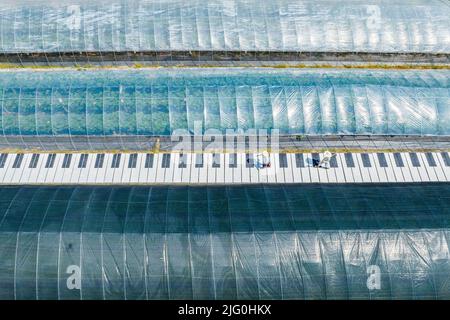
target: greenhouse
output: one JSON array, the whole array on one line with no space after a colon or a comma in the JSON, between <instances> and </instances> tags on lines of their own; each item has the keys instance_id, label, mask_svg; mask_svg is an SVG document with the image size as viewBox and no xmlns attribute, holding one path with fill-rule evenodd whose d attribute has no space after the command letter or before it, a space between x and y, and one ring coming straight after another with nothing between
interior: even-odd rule
<instances>
[{"instance_id":1,"label":"greenhouse","mask_svg":"<svg viewBox=\"0 0 450 320\"><path fill-rule=\"evenodd\" d=\"M286 0L267 1L247 0L216 0L205 2L201 0L186 1L178 0L102 0L98 1L78 0L3 0L0 6L0 53L38 53L125 52L147 52L208 51L244 53L248 51L273 52L382 52L450 53L450 6L444 1L413 0L351 1L306 0L293 2Z\"/></svg>"},{"instance_id":2,"label":"greenhouse","mask_svg":"<svg viewBox=\"0 0 450 320\"><path fill-rule=\"evenodd\" d=\"M283 134L332 135L346 134L409 135L448 135L450 131L450 74L448 70L399 71L311 69L194 68L179 70L175 69L109 70L74 71L64 70L42 71L0 71L0 135L4 138L16 136L32 137L143 136L171 135L176 129L188 134L198 134L195 123L200 124L200 130L216 129L224 132L228 129L278 129Z\"/></svg>"},{"instance_id":3,"label":"greenhouse","mask_svg":"<svg viewBox=\"0 0 450 320\"><path fill-rule=\"evenodd\" d=\"M449 184L408 184L399 186L370 184L366 185L310 185L191 187L25 187L1 187L0 195L0 299L293 299L450 299L449 231L450 189ZM376 266L381 272L380 288L372 291L367 284L369 266ZM79 289L69 288L72 272L78 269L81 283Z\"/></svg>"}]
</instances>

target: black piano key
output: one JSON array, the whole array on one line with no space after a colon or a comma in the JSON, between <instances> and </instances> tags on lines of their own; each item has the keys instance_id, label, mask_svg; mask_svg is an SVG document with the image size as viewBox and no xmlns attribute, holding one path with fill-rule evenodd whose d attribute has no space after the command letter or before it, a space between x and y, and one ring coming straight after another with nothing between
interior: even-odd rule
<instances>
[{"instance_id":1,"label":"black piano key","mask_svg":"<svg viewBox=\"0 0 450 320\"><path fill-rule=\"evenodd\" d=\"M102 154L97 154L94 166L94 168L102 168L103 166L104 160L104 156L106 155Z\"/></svg>"},{"instance_id":2,"label":"black piano key","mask_svg":"<svg viewBox=\"0 0 450 320\"><path fill-rule=\"evenodd\" d=\"M279 156L279 160L280 168L287 168L288 166L287 155L283 153L280 153Z\"/></svg>"},{"instance_id":3,"label":"black piano key","mask_svg":"<svg viewBox=\"0 0 450 320\"><path fill-rule=\"evenodd\" d=\"M418 157L416 153L409 153L411 161L413 167L420 167L420 163Z\"/></svg>"},{"instance_id":4,"label":"black piano key","mask_svg":"<svg viewBox=\"0 0 450 320\"><path fill-rule=\"evenodd\" d=\"M65 154L63 159L62 168L69 168L71 163L72 155L73 154Z\"/></svg>"},{"instance_id":5,"label":"black piano key","mask_svg":"<svg viewBox=\"0 0 450 320\"><path fill-rule=\"evenodd\" d=\"M146 154L146 157L144 165L145 168L153 168L154 156L154 154Z\"/></svg>"},{"instance_id":6,"label":"black piano key","mask_svg":"<svg viewBox=\"0 0 450 320\"><path fill-rule=\"evenodd\" d=\"M29 168L36 168L37 166L40 155L38 154L33 154L29 165Z\"/></svg>"},{"instance_id":7,"label":"black piano key","mask_svg":"<svg viewBox=\"0 0 450 320\"><path fill-rule=\"evenodd\" d=\"M213 161L212 166L214 168L220 168L220 154L216 153L214 153L212 157L213 157Z\"/></svg>"},{"instance_id":8,"label":"black piano key","mask_svg":"<svg viewBox=\"0 0 450 320\"><path fill-rule=\"evenodd\" d=\"M113 154L112 162L111 164L111 168L119 168L120 164L121 156L121 154Z\"/></svg>"},{"instance_id":9,"label":"black piano key","mask_svg":"<svg viewBox=\"0 0 450 320\"><path fill-rule=\"evenodd\" d=\"M237 168L237 154L235 153L231 153L233 154L229 154L229 168Z\"/></svg>"},{"instance_id":10,"label":"black piano key","mask_svg":"<svg viewBox=\"0 0 450 320\"><path fill-rule=\"evenodd\" d=\"M0 154L0 168L4 168L8 155L9 154L4 153L2 154Z\"/></svg>"},{"instance_id":11,"label":"black piano key","mask_svg":"<svg viewBox=\"0 0 450 320\"><path fill-rule=\"evenodd\" d=\"M450 167L450 157L448 153L449 152L441 152L441 155L443 159L445 166Z\"/></svg>"},{"instance_id":12,"label":"black piano key","mask_svg":"<svg viewBox=\"0 0 450 320\"><path fill-rule=\"evenodd\" d=\"M128 164L128 168L136 168L137 164L137 156L139 156L135 153L131 154L130 153Z\"/></svg>"},{"instance_id":13,"label":"black piano key","mask_svg":"<svg viewBox=\"0 0 450 320\"><path fill-rule=\"evenodd\" d=\"M22 154L17 154L13 163L12 169L13 168L20 168L24 155Z\"/></svg>"},{"instance_id":14,"label":"black piano key","mask_svg":"<svg viewBox=\"0 0 450 320\"><path fill-rule=\"evenodd\" d=\"M170 168L170 162L171 154L167 153L165 153L164 155L163 153L162 159L162 163L161 167L164 168Z\"/></svg>"},{"instance_id":15,"label":"black piano key","mask_svg":"<svg viewBox=\"0 0 450 320\"><path fill-rule=\"evenodd\" d=\"M47 158L46 165L45 163L45 168L53 168L56 157L56 154L49 154Z\"/></svg>"},{"instance_id":16,"label":"black piano key","mask_svg":"<svg viewBox=\"0 0 450 320\"><path fill-rule=\"evenodd\" d=\"M202 168L203 166L203 154L196 154L195 161L195 168Z\"/></svg>"},{"instance_id":17,"label":"black piano key","mask_svg":"<svg viewBox=\"0 0 450 320\"><path fill-rule=\"evenodd\" d=\"M404 163L400 153L394 153L394 159L397 167L404 167Z\"/></svg>"},{"instance_id":18,"label":"black piano key","mask_svg":"<svg viewBox=\"0 0 450 320\"><path fill-rule=\"evenodd\" d=\"M301 168L305 167L304 159L303 154L299 153L298 153L296 154L295 155L296 166L297 168Z\"/></svg>"},{"instance_id":19,"label":"black piano key","mask_svg":"<svg viewBox=\"0 0 450 320\"><path fill-rule=\"evenodd\" d=\"M88 154L81 154L80 157L78 165L78 168L86 168L87 166Z\"/></svg>"},{"instance_id":20,"label":"black piano key","mask_svg":"<svg viewBox=\"0 0 450 320\"><path fill-rule=\"evenodd\" d=\"M346 163L346 166L350 168L356 167L355 166L354 161L352 153L345 153L344 155Z\"/></svg>"},{"instance_id":21,"label":"black piano key","mask_svg":"<svg viewBox=\"0 0 450 320\"><path fill-rule=\"evenodd\" d=\"M426 152L428 153L425 153L426 158L428 163L430 167L436 167L437 165L433 155L431 152Z\"/></svg>"},{"instance_id":22,"label":"black piano key","mask_svg":"<svg viewBox=\"0 0 450 320\"><path fill-rule=\"evenodd\" d=\"M380 167L388 167L388 164L386 159L386 155L383 153L377 153L377 157L379 162Z\"/></svg>"},{"instance_id":23,"label":"black piano key","mask_svg":"<svg viewBox=\"0 0 450 320\"><path fill-rule=\"evenodd\" d=\"M363 165L363 167L371 167L371 163L369 155L366 153L361 153L361 157Z\"/></svg>"}]
</instances>

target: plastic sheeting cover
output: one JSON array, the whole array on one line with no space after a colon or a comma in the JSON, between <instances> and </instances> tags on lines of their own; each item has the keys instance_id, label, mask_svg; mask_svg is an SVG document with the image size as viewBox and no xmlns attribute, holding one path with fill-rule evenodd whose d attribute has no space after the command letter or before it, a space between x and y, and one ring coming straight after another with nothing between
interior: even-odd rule
<instances>
[{"instance_id":1,"label":"plastic sheeting cover","mask_svg":"<svg viewBox=\"0 0 450 320\"><path fill-rule=\"evenodd\" d=\"M193 135L196 122L200 123L204 131L208 129L216 129L224 132L228 129L279 129L282 134L302 134L313 135L346 134L425 135L450 135L450 74L449 70L397 71L312 69L216 69L193 68L180 70L170 69L64 71L0 71L0 137L17 136L134 136L167 135L178 129Z\"/></svg>"},{"instance_id":2,"label":"plastic sheeting cover","mask_svg":"<svg viewBox=\"0 0 450 320\"><path fill-rule=\"evenodd\" d=\"M290 51L371 52L419 52L450 53L450 7L446 1L432 0L325 1L309 0L300 1L284 0L214 0L210 1L194 0L188 2L181 0L111 0L107 1L71 0L3 0L0 6L0 52L8 53L23 52L146 51L189 51L193 50L236 51Z\"/></svg>"},{"instance_id":3,"label":"plastic sheeting cover","mask_svg":"<svg viewBox=\"0 0 450 320\"><path fill-rule=\"evenodd\" d=\"M449 223L450 205L450 184L421 184L383 185L369 184L365 185L310 185L199 187L6 187L0 188L0 299L400 299L450 299ZM379 287L367 286L368 271L378 267L380 278ZM79 276L79 289L71 287L73 276Z\"/></svg>"}]
</instances>

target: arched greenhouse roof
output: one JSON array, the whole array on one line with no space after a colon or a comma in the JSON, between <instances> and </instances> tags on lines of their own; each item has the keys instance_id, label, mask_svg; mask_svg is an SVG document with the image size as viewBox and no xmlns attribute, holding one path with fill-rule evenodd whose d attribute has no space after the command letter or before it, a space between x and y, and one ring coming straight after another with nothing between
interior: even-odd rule
<instances>
[{"instance_id":1,"label":"arched greenhouse roof","mask_svg":"<svg viewBox=\"0 0 450 320\"><path fill-rule=\"evenodd\" d=\"M223 132L227 129L279 129L282 134L328 135L345 134L410 135L450 135L450 73L446 70L399 71L367 70L299 69L256 69L246 68L226 69L193 68L184 70L166 69L69 71L65 70L39 71L0 71L0 136L137 136L170 135L175 129L193 134L196 122L202 124L203 130L216 129Z\"/></svg>"},{"instance_id":2,"label":"arched greenhouse roof","mask_svg":"<svg viewBox=\"0 0 450 320\"><path fill-rule=\"evenodd\" d=\"M80 0L3 0L0 6L0 52L7 53L72 52L170 51L237 51L358 52L385 52L450 53L450 8L446 1L408 0L354 1L304 0L300 1L284 0L269 1L247 0L215 0L209 1L195 0L187 2L180 0L102 0L98 1Z\"/></svg>"},{"instance_id":3,"label":"arched greenhouse roof","mask_svg":"<svg viewBox=\"0 0 450 320\"><path fill-rule=\"evenodd\" d=\"M0 193L0 299L319 299L448 299L450 278L449 241L450 186L445 184L406 184L401 186L369 184L365 185L310 185L191 187L25 187L1 187ZM379 287L368 287L368 270L378 269L380 277ZM79 289L67 285L74 269L79 270Z\"/></svg>"}]
</instances>

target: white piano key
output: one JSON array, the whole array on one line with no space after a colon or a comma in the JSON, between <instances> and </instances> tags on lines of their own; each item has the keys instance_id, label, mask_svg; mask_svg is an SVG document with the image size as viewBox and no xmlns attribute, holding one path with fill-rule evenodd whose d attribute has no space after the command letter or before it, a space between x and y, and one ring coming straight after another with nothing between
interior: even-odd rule
<instances>
[{"instance_id":1,"label":"white piano key","mask_svg":"<svg viewBox=\"0 0 450 320\"><path fill-rule=\"evenodd\" d=\"M88 161L89 165L88 170L88 174L86 178L86 183L91 184L91 183L95 183L98 171L98 168L95 168L95 165L98 154L94 153L89 155L89 159Z\"/></svg>"},{"instance_id":2,"label":"white piano key","mask_svg":"<svg viewBox=\"0 0 450 320\"><path fill-rule=\"evenodd\" d=\"M198 167L199 173L199 183L203 184L207 183L208 179L208 166L212 165L213 164L209 163L208 162L209 159L207 155L211 153L204 153L203 155L202 153L203 159L203 166L199 168Z\"/></svg>"},{"instance_id":3,"label":"white piano key","mask_svg":"<svg viewBox=\"0 0 450 320\"><path fill-rule=\"evenodd\" d=\"M267 183L268 179L268 167L264 167L266 168L260 168L258 171L257 169L258 176L258 180L256 180L260 183ZM270 161L269 158L268 161Z\"/></svg>"},{"instance_id":4,"label":"white piano key","mask_svg":"<svg viewBox=\"0 0 450 320\"><path fill-rule=\"evenodd\" d=\"M418 167L414 166L413 162L411 158L411 154L409 153L402 153L404 161L406 159L405 163L409 168L413 181L418 181L416 182L425 181L429 181L428 176L423 170L425 170L424 169L423 165L419 162L420 166ZM418 159L420 159L418 154L416 154Z\"/></svg>"},{"instance_id":5,"label":"white piano key","mask_svg":"<svg viewBox=\"0 0 450 320\"><path fill-rule=\"evenodd\" d=\"M419 152L421 153L418 153L419 160L421 163L422 166L423 164L428 174L429 180L432 181L438 181L438 180L434 167L431 167L428 162L426 157L425 153ZM435 157L434 159L437 165L436 159Z\"/></svg>"},{"instance_id":6,"label":"white piano key","mask_svg":"<svg viewBox=\"0 0 450 320\"><path fill-rule=\"evenodd\" d=\"M15 168L11 167L12 175L10 179L10 183L14 184L18 184L20 181L21 176L22 176L25 159L25 155L27 154L23 154L22 159L22 160L19 167L17 168Z\"/></svg>"},{"instance_id":7,"label":"white piano key","mask_svg":"<svg viewBox=\"0 0 450 320\"><path fill-rule=\"evenodd\" d=\"M181 183L182 181L183 173L183 169L184 168L180 167L180 161L182 157L182 154L180 153L174 153L172 156L174 157L175 163L173 174L173 182L176 183ZM187 158L185 154L184 154L183 158L185 159Z\"/></svg>"},{"instance_id":8,"label":"white piano key","mask_svg":"<svg viewBox=\"0 0 450 320\"><path fill-rule=\"evenodd\" d=\"M143 155L141 154L136 154L136 163L135 168L130 168L131 171L130 176L129 183L137 183L139 180L140 168L140 159L141 159ZM128 162L127 164L127 169L128 167Z\"/></svg>"},{"instance_id":9,"label":"white piano key","mask_svg":"<svg viewBox=\"0 0 450 320\"><path fill-rule=\"evenodd\" d=\"M271 172L270 169L271 165L271 161L270 156L268 153L265 155L264 156L261 152L258 156L259 157L258 161L264 162L265 167L259 169L258 172L258 182L261 183L267 183L268 181L268 176Z\"/></svg>"},{"instance_id":10,"label":"white piano key","mask_svg":"<svg viewBox=\"0 0 450 320\"><path fill-rule=\"evenodd\" d=\"M309 171L312 184L313 183L318 183L320 182L318 168L315 168L313 165L313 157L311 153L306 153L308 154L304 154L305 158L304 160L306 161Z\"/></svg>"},{"instance_id":11,"label":"white piano key","mask_svg":"<svg viewBox=\"0 0 450 320\"><path fill-rule=\"evenodd\" d=\"M331 166L331 162L330 160L330 165L328 169L326 169L327 173L328 182L332 183L336 183L341 181L338 181L338 170L341 170L341 168L336 168ZM335 157L331 158L335 160L332 160L337 162Z\"/></svg>"},{"instance_id":12,"label":"white piano key","mask_svg":"<svg viewBox=\"0 0 450 320\"><path fill-rule=\"evenodd\" d=\"M295 165L295 163L292 163L291 158L287 156L290 154L286 154L287 168L285 168L285 175L286 183L293 183L295 182L293 173L293 169Z\"/></svg>"},{"instance_id":13,"label":"white piano key","mask_svg":"<svg viewBox=\"0 0 450 320\"><path fill-rule=\"evenodd\" d=\"M326 168L328 180L329 183L337 183L338 181L336 173L336 168L332 168L330 166L327 170Z\"/></svg>"},{"instance_id":14,"label":"white piano key","mask_svg":"<svg viewBox=\"0 0 450 320\"><path fill-rule=\"evenodd\" d=\"M86 168L78 168L78 162L77 165L77 170L80 170L79 182L84 184L89 183L93 183L95 182L96 174L97 169L94 168L95 161L97 156L97 154L91 153L92 154L88 154L88 156L86 164Z\"/></svg>"},{"instance_id":15,"label":"white piano key","mask_svg":"<svg viewBox=\"0 0 450 320\"><path fill-rule=\"evenodd\" d=\"M205 162L207 169L207 183L210 184L215 184L216 182L216 173L217 169L213 167L213 153L205 153L204 156L206 161Z\"/></svg>"},{"instance_id":16,"label":"white piano key","mask_svg":"<svg viewBox=\"0 0 450 320\"><path fill-rule=\"evenodd\" d=\"M237 153L234 155L236 155L234 160L236 160L235 165L235 167L233 171L234 173L233 179L233 183L242 183L242 162L243 164L241 154Z\"/></svg>"},{"instance_id":17,"label":"white piano key","mask_svg":"<svg viewBox=\"0 0 450 320\"><path fill-rule=\"evenodd\" d=\"M358 168L360 172L361 180L361 182L365 183L369 183L373 181L372 180L369 169L371 168L369 167L364 167L364 166L361 153L353 153L353 157L355 165L355 169Z\"/></svg>"},{"instance_id":18,"label":"white piano key","mask_svg":"<svg viewBox=\"0 0 450 320\"><path fill-rule=\"evenodd\" d=\"M192 164L195 154L191 153L186 153L185 158L186 162L185 164L185 168L181 168L181 174L182 174L181 178L181 182L185 184L186 184L190 183L191 175L191 168Z\"/></svg>"},{"instance_id":19,"label":"white piano key","mask_svg":"<svg viewBox=\"0 0 450 320\"><path fill-rule=\"evenodd\" d=\"M113 173L111 170L112 162L113 158L113 154L107 153L105 153L105 155L103 167L98 169L97 172L96 183L109 183L112 181L113 177Z\"/></svg>"},{"instance_id":20,"label":"white piano key","mask_svg":"<svg viewBox=\"0 0 450 320\"><path fill-rule=\"evenodd\" d=\"M263 175L265 175L264 180L265 181L267 181L267 183L276 183L276 175L275 160L276 154L272 153L269 153L269 157L270 167L266 168L263 172Z\"/></svg>"},{"instance_id":21,"label":"white piano key","mask_svg":"<svg viewBox=\"0 0 450 320\"><path fill-rule=\"evenodd\" d=\"M29 173L26 177L22 176L21 183L25 184L30 183L34 184L39 183L38 180L38 176L40 168L43 163L42 158L43 160L43 154L37 154L36 153L37 157L35 161L35 166L34 168L30 168L31 161L33 156L33 154L31 154L29 158L30 161L26 164L26 169L27 169Z\"/></svg>"},{"instance_id":22,"label":"white piano key","mask_svg":"<svg viewBox=\"0 0 450 320\"><path fill-rule=\"evenodd\" d=\"M135 153L130 153L125 156L126 160L124 164L123 165L122 180L127 182L128 183L135 183L138 181L139 169L139 165L138 167L139 161L139 155L141 154ZM136 160L135 167L130 167L132 160L133 157L136 157Z\"/></svg>"},{"instance_id":23,"label":"white piano key","mask_svg":"<svg viewBox=\"0 0 450 320\"><path fill-rule=\"evenodd\" d=\"M170 156L170 160L169 162L170 164L168 168L166 168L164 177L164 181L165 183L169 183L173 181L174 169L176 164L175 159L174 154L171 153Z\"/></svg>"},{"instance_id":24,"label":"white piano key","mask_svg":"<svg viewBox=\"0 0 450 320\"><path fill-rule=\"evenodd\" d=\"M405 179L401 167L398 167L395 161L394 156L392 153L385 153L387 158L389 159L389 164L387 165L391 168L392 168L395 179L395 182L405 182Z\"/></svg>"},{"instance_id":25,"label":"white piano key","mask_svg":"<svg viewBox=\"0 0 450 320\"><path fill-rule=\"evenodd\" d=\"M143 156L141 162L141 169L139 177L139 183L155 183L156 179L156 175L158 166L158 159L156 154L151 154L148 159L153 159L152 164L151 162L151 167L146 168L147 154L143 154Z\"/></svg>"},{"instance_id":26,"label":"white piano key","mask_svg":"<svg viewBox=\"0 0 450 320\"><path fill-rule=\"evenodd\" d=\"M10 153L12 154L8 154L8 157L6 163L5 163L3 181L4 184L10 184L12 179L13 174L14 172L12 167L14 163L14 161L17 155L16 153Z\"/></svg>"},{"instance_id":27,"label":"white piano key","mask_svg":"<svg viewBox=\"0 0 450 320\"><path fill-rule=\"evenodd\" d=\"M241 183L250 183L250 172L248 166L247 168L246 155L245 153L238 153L238 159L239 159L238 163L238 167L242 168L241 169Z\"/></svg>"},{"instance_id":28,"label":"white piano key","mask_svg":"<svg viewBox=\"0 0 450 320\"><path fill-rule=\"evenodd\" d=\"M369 153L367 154L370 162L370 167L367 168L371 179L371 182L376 182L376 183L380 182L380 180L378 172L376 167L376 163L377 159L374 158L373 154ZM361 163L362 165L362 157L360 157Z\"/></svg>"},{"instance_id":29,"label":"white piano key","mask_svg":"<svg viewBox=\"0 0 450 320\"><path fill-rule=\"evenodd\" d=\"M129 174L125 173L123 172L125 171L127 167L127 163L129 154L120 154L120 158L117 169L112 167L114 156L113 154L111 160L111 165L107 167L107 172L105 175L107 181L104 182L110 183L112 179L112 183L128 183L129 181Z\"/></svg>"},{"instance_id":30,"label":"white piano key","mask_svg":"<svg viewBox=\"0 0 450 320\"><path fill-rule=\"evenodd\" d=\"M62 168L63 174L61 183L66 184L71 183L71 177L72 175L75 162L74 162L76 154L71 154L71 158L70 160L69 167L67 168ZM64 161L64 156L66 155L63 155L63 159Z\"/></svg>"},{"instance_id":31,"label":"white piano key","mask_svg":"<svg viewBox=\"0 0 450 320\"><path fill-rule=\"evenodd\" d=\"M6 159L3 167L1 168L0 169L0 182L3 184L7 184L6 177L7 173L9 173L8 167L9 169L10 165L10 164L14 156L13 154L3 153L6 155Z\"/></svg>"},{"instance_id":32,"label":"white piano key","mask_svg":"<svg viewBox=\"0 0 450 320\"><path fill-rule=\"evenodd\" d=\"M346 182L343 165L341 162L340 158L337 154L334 156L337 164L337 168L335 168L331 167L329 170L335 173L336 177L336 182L340 183L344 183Z\"/></svg>"},{"instance_id":33,"label":"white piano key","mask_svg":"<svg viewBox=\"0 0 450 320\"><path fill-rule=\"evenodd\" d=\"M39 162L41 162L41 166L40 167L39 172L37 172L37 181L39 181L39 183L44 183L48 170L49 169L45 167L49 154L41 154L40 157Z\"/></svg>"},{"instance_id":34,"label":"white piano key","mask_svg":"<svg viewBox=\"0 0 450 320\"><path fill-rule=\"evenodd\" d=\"M322 183L328 183L329 181L328 176L328 172L327 174L328 169L324 168L317 168L317 170L319 177L319 181ZM323 153L319 153L319 157L321 161L323 158Z\"/></svg>"},{"instance_id":35,"label":"white piano key","mask_svg":"<svg viewBox=\"0 0 450 320\"><path fill-rule=\"evenodd\" d=\"M341 161L341 160L337 153L334 157L337 165L335 168L330 166L330 168L329 170L335 174L337 183L345 183L346 181L346 179L344 171L344 165Z\"/></svg>"},{"instance_id":36,"label":"white piano key","mask_svg":"<svg viewBox=\"0 0 450 320\"><path fill-rule=\"evenodd\" d=\"M437 166L436 172L438 176L439 181L450 181L450 167L448 167L446 166L443 158L441 153L439 152L434 152L433 154L435 158L437 163L438 163L438 168Z\"/></svg>"},{"instance_id":37,"label":"white piano key","mask_svg":"<svg viewBox=\"0 0 450 320\"><path fill-rule=\"evenodd\" d=\"M254 154L250 154L250 156L253 156L253 165L249 168L250 178L250 182L253 183L259 183L259 172L260 170L256 167L257 155L258 154L252 153Z\"/></svg>"},{"instance_id":38,"label":"white piano key","mask_svg":"<svg viewBox=\"0 0 450 320\"><path fill-rule=\"evenodd\" d=\"M279 156L278 152L277 154L274 154L274 160L275 174L275 178L277 183L285 183L284 172L282 168L280 168Z\"/></svg>"},{"instance_id":39,"label":"white piano key","mask_svg":"<svg viewBox=\"0 0 450 320\"><path fill-rule=\"evenodd\" d=\"M55 160L55 174L53 181L53 183L63 183L64 179L64 175L67 175L66 171L71 170L67 168L63 168L63 165L65 154L61 153L57 155L58 164ZM56 164L57 165L59 166L56 167ZM70 173L69 171L69 175L70 177Z\"/></svg>"},{"instance_id":40,"label":"white piano key","mask_svg":"<svg viewBox=\"0 0 450 320\"><path fill-rule=\"evenodd\" d=\"M48 184L56 183L60 183L62 177L61 170L62 158L62 154L55 154L55 159L52 167L47 169L49 170L48 171L45 179L45 183Z\"/></svg>"},{"instance_id":41,"label":"white piano key","mask_svg":"<svg viewBox=\"0 0 450 320\"><path fill-rule=\"evenodd\" d=\"M145 167L144 169L145 165L146 154L144 153L140 153L139 155L138 153L137 163L137 167L138 169L136 179L136 183L141 183L141 181L147 183L147 173Z\"/></svg>"},{"instance_id":42,"label":"white piano key","mask_svg":"<svg viewBox=\"0 0 450 320\"><path fill-rule=\"evenodd\" d=\"M64 177L64 183L79 183L80 170L78 170L78 165L80 160L81 154L80 154L77 153L72 155L72 160L70 168L70 176Z\"/></svg>"},{"instance_id":43,"label":"white piano key","mask_svg":"<svg viewBox=\"0 0 450 320\"><path fill-rule=\"evenodd\" d=\"M364 179L362 175L361 168L358 161L355 153L350 153L352 160L353 158L354 167L351 167L355 183L370 182L370 180L368 181L364 181ZM344 157L345 159L345 154Z\"/></svg>"},{"instance_id":44,"label":"white piano key","mask_svg":"<svg viewBox=\"0 0 450 320\"><path fill-rule=\"evenodd\" d=\"M348 153L350 154L350 158L353 163L354 166L352 168L351 163L347 163L347 153L342 153L341 156L341 160L343 164L344 169L347 169L347 171L351 172L351 177L353 178L353 182L358 183L362 182L362 179L361 174L359 170L360 169L356 170L357 169L355 165L357 164L354 156L352 153Z\"/></svg>"},{"instance_id":45,"label":"white piano key","mask_svg":"<svg viewBox=\"0 0 450 320\"><path fill-rule=\"evenodd\" d=\"M133 155L133 153L129 153L125 155L125 156L123 164L121 167L123 168L122 175L122 181L125 183L135 183L140 180L138 178L138 174L135 172L139 172L139 166L138 168L139 160L139 154L136 155L138 155L136 159L136 166L135 168L131 168L129 167L131 159Z\"/></svg>"},{"instance_id":46,"label":"white piano key","mask_svg":"<svg viewBox=\"0 0 450 320\"><path fill-rule=\"evenodd\" d=\"M294 184L295 183L299 183L303 182L302 179L301 175L301 171L296 167L296 163L295 154L293 153L289 153L287 154L288 162L291 166L291 170Z\"/></svg>"},{"instance_id":47,"label":"white piano key","mask_svg":"<svg viewBox=\"0 0 450 320\"><path fill-rule=\"evenodd\" d=\"M23 162L21 168L23 168L21 177L20 178L19 183L24 184L29 183L29 178L31 174L32 168L29 168L32 157L32 154L28 153L24 155L24 157Z\"/></svg>"},{"instance_id":48,"label":"white piano key","mask_svg":"<svg viewBox=\"0 0 450 320\"><path fill-rule=\"evenodd\" d=\"M98 184L105 183L111 183L113 179L113 171L111 171L112 160L113 158L113 154L107 153L105 153L104 158L103 166L101 168L97 168L96 173L96 179L95 183L100 183Z\"/></svg>"},{"instance_id":49,"label":"white piano key","mask_svg":"<svg viewBox=\"0 0 450 320\"><path fill-rule=\"evenodd\" d=\"M220 158L220 167L215 169L216 171L216 183L221 183L221 184L225 182L225 154L221 153L219 154Z\"/></svg>"},{"instance_id":50,"label":"white piano key","mask_svg":"<svg viewBox=\"0 0 450 320\"><path fill-rule=\"evenodd\" d=\"M300 170L302 177L302 182L305 183L310 183L312 182L310 169L311 169L309 164L307 161L308 157L310 157L310 155L306 153L304 153L302 154L303 158L303 167L297 168Z\"/></svg>"},{"instance_id":51,"label":"white piano key","mask_svg":"<svg viewBox=\"0 0 450 320\"><path fill-rule=\"evenodd\" d=\"M355 181L353 176L353 172L350 167L349 169L347 166L347 163L346 163L344 154L340 153L336 154L336 155L338 162L338 166L341 166L344 174L345 179L347 183L354 183Z\"/></svg>"},{"instance_id":52,"label":"white piano key","mask_svg":"<svg viewBox=\"0 0 450 320\"><path fill-rule=\"evenodd\" d=\"M163 183L164 181L166 168L163 168L162 163L163 158L163 154L162 153L159 153L155 154L155 159L157 159L157 167L155 183Z\"/></svg>"},{"instance_id":53,"label":"white piano key","mask_svg":"<svg viewBox=\"0 0 450 320\"><path fill-rule=\"evenodd\" d=\"M417 167L417 170L421 179L421 181L430 181L430 177L429 176L426 168L423 162L421 159L420 155L417 153L416 152L417 159L420 165L421 166ZM412 162L411 160L411 164L412 166Z\"/></svg>"},{"instance_id":54,"label":"white piano key","mask_svg":"<svg viewBox=\"0 0 450 320\"><path fill-rule=\"evenodd\" d=\"M190 175L190 183L198 183L199 181L199 168L196 168L197 154L195 153L194 152L191 156Z\"/></svg>"},{"instance_id":55,"label":"white piano key","mask_svg":"<svg viewBox=\"0 0 450 320\"><path fill-rule=\"evenodd\" d=\"M234 180L236 174L234 168L230 168L230 159L232 155L232 153L226 153L224 159L225 159L224 164L224 168L225 172L224 179L225 183L232 183Z\"/></svg>"},{"instance_id":56,"label":"white piano key","mask_svg":"<svg viewBox=\"0 0 450 320\"><path fill-rule=\"evenodd\" d=\"M385 156L387 167L385 167L386 173L386 175L388 182L404 182L402 171L394 169L396 168L395 162L393 162L393 158L388 155L390 154L386 153L383 153Z\"/></svg>"},{"instance_id":57,"label":"white piano key","mask_svg":"<svg viewBox=\"0 0 450 320\"><path fill-rule=\"evenodd\" d=\"M399 153L403 161L403 167L400 167L401 172L402 171L405 182L412 182L413 180L413 176L412 178L411 172L409 168L405 159L405 153ZM395 159L393 160L395 161ZM395 164L395 162L393 163Z\"/></svg>"},{"instance_id":58,"label":"white piano key","mask_svg":"<svg viewBox=\"0 0 450 320\"><path fill-rule=\"evenodd\" d=\"M379 182L383 183L388 182L386 168L381 166L379 160L377 153L371 153L370 156L374 167L376 171L378 176Z\"/></svg>"}]
</instances>

